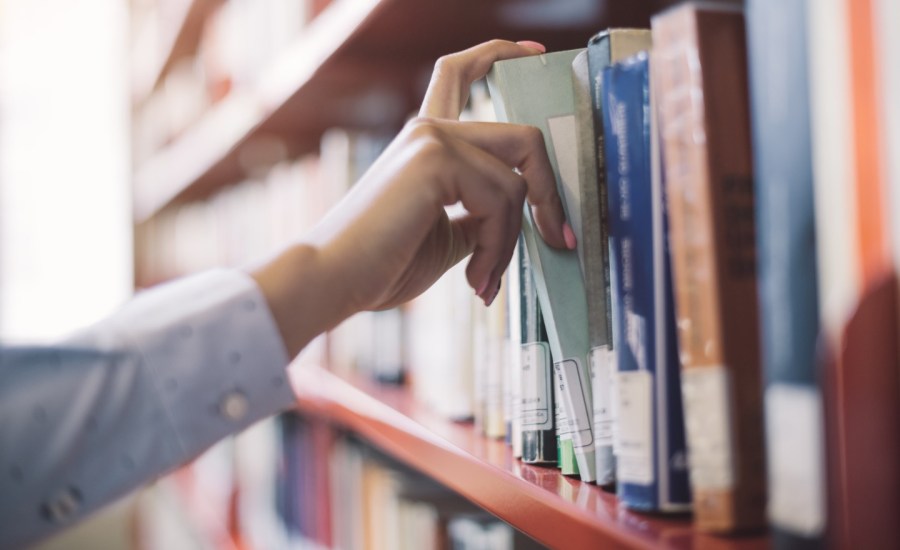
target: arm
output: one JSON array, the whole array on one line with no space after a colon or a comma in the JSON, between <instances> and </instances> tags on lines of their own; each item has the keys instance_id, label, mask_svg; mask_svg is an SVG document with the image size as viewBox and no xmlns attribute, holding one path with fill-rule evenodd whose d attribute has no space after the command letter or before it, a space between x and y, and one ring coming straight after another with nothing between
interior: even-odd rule
<instances>
[{"instance_id":1,"label":"arm","mask_svg":"<svg viewBox=\"0 0 900 550\"><path fill-rule=\"evenodd\" d=\"M519 232L523 202L527 195L544 238L557 247L567 246L564 214L540 134L536 129L511 125L456 122L464 97L447 90L464 90L497 59L539 53L534 48L496 40L440 60L420 118L410 122L355 187L310 234L247 273L223 270L192 277L141 294L115 315L77 337L58 346L0 350L0 548L20 546L61 529L127 492L187 461L218 440L291 405L294 399L283 371L289 360L314 338L356 312L391 307L419 295L453 265L470 255L466 278L486 304L493 300ZM469 213L458 219L449 219L444 208L461 201Z\"/></svg>"},{"instance_id":2,"label":"arm","mask_svg":"<svg viewBox=\"0 0 900 550\"><path fill-rule=\"evenodd\" d=\"M446 270L471 254L466 273L469 285L488 304L498 292L501 277L510 260L521 225L522 206L527 196L542 236L552 246L574 248L574 235L567 224L540 131L532 127L487 123L462 123L455 120L466 101L470 84L485 75L495 60L541 53L541 45L495 40L439 60L418 119L411 121L345 198L306 238L251 272L268 301L290 355L295 355L316 335L333 327L356 312L389 308L414 298L436 281ZM461 201L469 214L457 219L449 219L443 208Z\"/></svg>"},{"instance_id":3,"label":"arm","mask_svg":"<svg viewBox=\"0 0 900 550\"><path fill-rule=\"evenodd\" d=\"M222 438L293 404L294 398L283 369L289 360L263 295L250 276L233 270L217 270L179 280L140 294L103 322L54 346L0 347L0 548L18 548L77 522L107 503L191 459Z\"/></svg>"}]
</instances>

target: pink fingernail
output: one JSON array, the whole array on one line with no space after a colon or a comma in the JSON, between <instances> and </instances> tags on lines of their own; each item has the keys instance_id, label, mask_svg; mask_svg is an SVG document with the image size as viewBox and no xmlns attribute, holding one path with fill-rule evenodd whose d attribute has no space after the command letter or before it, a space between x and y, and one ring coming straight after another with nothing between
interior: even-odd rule
<instances>
[{"instance_id":1,"label":"pink fingernail","mask_svg":"<svg viewBox=\"0 0 900 550\"><path fill-rule=\"evenodd\" d=\"M490 278L488 276L475 291L476 296L482 297L482 296L486 289L489 283Z\"/></svg>"},{"instance_id":2,"label":"pink fingernail","mask_svg":"<svg viewBox=\"0 0 900 550\"><path fill-rule=\"evenodd\" d=\"M563 227L563 234L566 245L570 250L574 250L576 247L576 239L573 231L571 227L568 222L564 222Z\"/></svg>"},{"instance_id":3,"label":"pink fingernail","mask_svg":"<svg viewBox=\"0 0 900 550\"><path fill-rule=\"evenodd\" d=\"M539 51L542 53L546 53L546 47L542 44L534 41L526 40L515 42L519 45L534 49Z\"/></svg>"},{"instance_id":4,"label":"pink fingernail","mask_svg":"<svg viewBox=\"0 0 900 550\"><path fill-rule=\"evenodd\" d=\"M484 300L486 308L487 307L489 307L493 302L499 293L501 286L502 282L500 281L499 280L496 288L493 292L489 299Z\"/></svg>"}]
</instances>

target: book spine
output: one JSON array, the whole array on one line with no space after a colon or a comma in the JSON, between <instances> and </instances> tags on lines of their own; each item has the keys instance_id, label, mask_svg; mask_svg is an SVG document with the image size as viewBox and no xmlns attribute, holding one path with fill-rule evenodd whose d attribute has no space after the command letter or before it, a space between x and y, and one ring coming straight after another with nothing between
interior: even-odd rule
<instances>
[{"instance_id":1,"label":"book spine","mask_svg":"<svg viewBox=\"0 0 900 550\"><path fill-rule=\"evenodd\" d=\"M874 7L877 0L845 0L851 61L850 71L852 120L851 134L852 142L853 173L856 193L857 222L859 227L857 247L859 251L860 265L864 289L874 281L880 280L891 267L886 195L884 144L881 127L884 123L884 114L881 109L879 84L882 77L877 48L877 33Z\"/></svg>"},{"instance_id":2,"label":"book spine","mask_svg":"<svg viewBox=\"0 0 900 550\"><path fill-rule=\"evenodd\" d=\"M547 328L552 358L560 376L555 377L559 410L566 415L566 422L558 422L560 435L559 454L564 474L580 474L582 481L594 481L596 468L594 452L591 393L588 359L587 312L583 278L577 253L554 249L545 243L535 227L530 208L525 207L523 233L533 268L537 292ZM488 82L499 120L536 126L542 131L560 194L569 219L580 230L580 215L577 160L574 153L575 131L574 99L571 84L571 63L580 50L573 50L497 62L488 76ZM577 366L578 376L570 376L573 370L566 367L572 364ZM573 405L573 411L566 410L568 403Z\"/></svg>"},{"instance_id":3,"label":"book spine","mask_svg":"<svg viewBox=\"0 0 900 550\"><path fill-rule=\"evenodd\" d=\"M894 269L895 273L900 273L900 216L895 214L900 211L900 100L900 53L900 25L900 3L895 0L876 0L874 18L877 23L878 49L878 62L881 69L881 103L884 115L883 133L885 146L884 151L885 166L889 200L889 209L894 215L889 216Z\"/></svg>"},{"instance_id":4,"label":"book spine","mask_svg":"<svg viewBox=\"0 0 900 550\"><path fill-rule=\"evenodd\" d=\"M550 351L539 303L534 285L534 280L523 237L520 234L518 248L518 266L520 286L520 312L521 320L520 333L521 373L522 456L523 462L533 464L557 464L556 416L555 412L554 385L552 378Z\"/></svg>"},{"instance_id":5,"label":"book spine","mask_svg":"<svg viewBox=\"0 0 900 550\"><path fill-rule=\"evenodd\" d=\"M602 82L604 69L609 66L611 55L609 32L605 31L591 38L587 47L591 108L595 142L593 147L597 177L597 200L596 209L599 214L600 238L596 247L586 241L585 246L592 259L598 255L604 266L603 290L605 295L607 325L606 350L602 347L603 334L598 323L590 324L594 316L589 317L589 331L591 343L591 359L593 363L595 435L598 447L597 451L598 485L614 485L616 480L617 430L616 382L615 325L614 319L620 307L616 295L613 291L615 270L609 235L607 170L605 153L603 115L604 106ZM595 273L585 278L589 293L598 286ZM600 450L607 445L612 451L611 457Z\"/></svg>"},{"instance_id":6,"label":"book spine","mask_svg":"<svg viewBox=\"0 0 900 550\"><path fill-rule=\"evenodd\" d=\"M611 64L650 48L650 32L646 29L610 29L593 36L587 45L587 89L591 115L586 117L593 131L594 142L592 146L594 159L595 183L594 189L583 192L585 209L597 213L599 231L595 237L587 231L589 214L585 213L585 258L588 263L599 263L601 267L585 273L589 303L589 329L593 382L594 418L597 452L598 484L611 486L615 481L615 436L616 427L615 382L614 324L611 319L619 307L611 290L613 275L608 228L608 191L604 145L602 71ZM611 452L604 452L603 448L609 448Z\"/></svg>"},{"instance_id":7,"label":"book spine","mask_svg":"<svg viewBox=\"0 0 900 550\"><path fill-rule=\"evenodd\" d=\"M683 511L691 507L685 465L684 430L679 397L677 351L674 340L674 321L671 310L671 281L666 272L665 231L659 176L655 177L652 159L655 148L651 143L650 93L647 55L642 54L625 62L610 66L603 71L605 149L609 190L609 227L615 273L613 290L621 307L614 317L618 399L617 490L621 501L630 508L659 511Z\"/></svg>"},{"instance_id":8,"label":"book spine","mask_svg":"<svg viewBox=\"0 0 900 550\"><path fill-rule=\"evenodd\" d=\"M564 398L566 383L562 377L552 375L558 363L568 358L564 353L560 341L559 328L555 326L553 316L547 312L551 305L547 281L543 267L542 254L547 261L548 271L552 270L551 265L562 268L570 274L577 272L579 276L577 259L570 255L565 255L561 252L550 249L539 234L531 213L530 207L526 204L523 216L523 234L535 284L535 288L548 336L548 341L552 362L548 365L551 376L551 381L554 395L558 466L564 475L585 475L580 472L580 465L577 459L576 445L572 438L579 433L574 424L579 419L571 417L567 405L572 402Z\"/></svg>"},{"instance_id":9,"label":"book spine","mask_svg":"<svg viewBox=\"0 0 900 550\"><path fill-rule=\"evenodd\" d=\"M652 18L654 44L659 54L657 72L673 258L685 413L691 461L691 482L696 501L695 516L699 530L727 532L764 529L766 504L756 281L754 197L743 18L739 9L704 7L688 4Z\"/></svg>"},{"instance_id":10,"label":"book spine","mask_svg":"<svg viewBox=\"0 0 900 550\"><path fill-rule=\"evenodd\" d=\"M506 325L506 292L500 292L490 307L485 308L484 372L485 421L484 425L486 437L497 439L505 439L506 421L504 407L504 375L509 358L504 334ZM475 307L479 308L482 306L476 302Z\"/></svg>"},{"instance_id":11,"label":"book spine","mask_svg":"<svg viewBox=\"0 0 900 550\"><path fill-rule=\"evenodd\" d=\"M806 0L752 0L746 5L756 182L756 210L760 318L763 368L769 503L768 515L772 528L773 546L780 548L823 548L826 521L823 408L820 380L816 366L816 342L819 331L809 97L807 70Z\"/></svg>"},{"instance_id":12,"label":"book spine","mask_svg":"<svg viewBox=\"0 0 900 550\"><path fill-rule=\"evenodd\" d=\"M598 485L609 486L615 482L615 463L612 445L612 413L610 399L610 381L612 377L610 370L611 338L610 326L608 242L605 216L602 212L606 200L601 201L595 150L596 140L592 118L591 81L588 64L588 50L578 55L573 63L573 84L578 122L576 127L581 205L582 232L579 243L582 256L588 311L588 330L590 349L588 370L591 376L592 398L591 403L595 437L595 453Z\"/></svg>"},{"instance_id":13,"label":"book spine","mask_svg":"<svg viewBox=\"0 0 900 550\"><path fill-rule=\"evenodd\" d=\"M879 58L873 51L875 18L871 1L825 0L808 3L810 76L813 139L813 161L821 322L826 360L823 367L823 391L826 408L826 473L828 480L828 545L843 548L886 547L900 539L900 469L900 385L897 352L897 285L886 248L887 226L883 210L883 180L876 170L882 168L878 125L883 121L878 102Z\"/></svg>"},{"instance_id":14,"label":"book spine","mask_svg":"<svg viewBox=\"0 0 900 550\"><path fill-rule=\"evenodd\" d=\"M506 321L504 339L504 345L507 356L504 385L505 385L504 404L506 419L506 434L507 442L511 447L514 458L522 458L522 391L521 316L521 282L520 261L519 257L521 253L520 243L516 243L511 262L505 274L506 284Z\"/></svg>"},{"instance_id":15,"label":"book spine","mask_svg":"<svg viewBox=\"0 0 900 550\"><path fill-rule=\"evenodd\" d=\"M488 319L489 313L477 297L471 297L470 302L472 325L472 344L475 404L473 418L476 431L486 437L490 431L488 397L490 384L489 377L489 338Z\"/></svg>"}]
</instances>

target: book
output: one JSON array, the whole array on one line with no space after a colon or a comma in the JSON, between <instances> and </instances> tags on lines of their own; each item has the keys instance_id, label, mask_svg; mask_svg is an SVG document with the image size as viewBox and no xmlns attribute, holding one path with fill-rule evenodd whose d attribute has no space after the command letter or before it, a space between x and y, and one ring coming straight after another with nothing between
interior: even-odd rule
<instances>
[{"instance_id":1,"label":"book","mask_svg":"<svg viewBox=\"0 0 900 550\"><path fill-rule=\"evenodd\" d=\"M746 7L754 157L759 298L768 480L768 516L775 548L823 548L826 520L824 425L821 383L816 350L819 324L815 221L813 191L806 21L807 0L751 0Z\"/></svg>"},{"instance_id":2,"label":"book","mask_svg":"<svg viewBox=\"0 0 900 550\"><path fill-rule=\"evenodd\" d=\"M691 505L687 466L675 329L671 274L669 268L661 168L653 118L648 55L642 54L606 68L603 72L605 154L607 161L609 231L615 275L612 290L621 306L614 315L618 413L617 492L622 503L629 508L652 511L673 512L689 510Z\"/></svg>"},{"instance_id":3,"label":"book","mask_svg":"<svg viewBox=\"0 0 900 550\"><path fill-rule=\"evenodd\" d=\"M763 529L765 525L766 489L756 268L754 191L744 23L741 7L732 5L682 4L652 18L653 44L659 55L655 71L660 98L659 111L665 166L673 268L674 272L685 413L696 524L699 530L726 533Z\"/></svg>"},{"instance_id":4,"label":"book","mask_svg":"<svg viewBox=\"0 0 900 550\"><path fill-rule=\"evenodd\" d=\"M888 547L900 539L900 453L900 385L896 345L896 278L890 254L886 183L880 170L883 166L879 81L881 73L874 43L878 34L872 1L825 0L808 4L808 22L813 141L813 163L822 348L826 359L822 370L826 412L826 473L828 480L828 544L837 547Z\"/></svg>"},{"instance_id":5,"label":"book","mask_svg":"<svg viewBox=\"0 0 900 550\"><path fill-rule=\"evenodd\" d=\"M468 328L471 333L475 384L475 401L474 420L476 429L485 436L492 439L504 439L506 435L505 387L505 375L510 359L505 335L507 322L506 293L501 292L489 307L485 307L481 300L474 296L469 296L467 301L470 305L472 325Z\"/></svg>"},{"instance_id":6,"label":"book","mask_svg":"<svg viewBox=\"0 0 900 550\"><path fill-rule=\"evenodd\" d=\"M562 411L565 415L565 422L559 422L561 456L565 467L569 444L573 448L579 474L584 481L594 481L596 469L592 417L592 401L588 357L587 312L584 283L577 252L553 249L542 240L535 226L530 209L526 204L523 225L523 235L533 270L537 292L547 329ZM571 80L571 64L580 49L495 62L487 77L498 120L535 126L542 131L551 164L568 219L577 236L581 228L580 211L578 200L578 169L575 151L575 128L574 101ZM566 467L563 473L573 473L574 468Z\"/></svg>"},{"instance_id":7,"label":"book","mask_svg":"<svg viewBox=\"0 0 900 550\"><path fill-rule=\"evenodd\" d=\"M522 459L522 356L521 341L522 327L521 304L522 291L520 282L521 274L519 257L521 253L519 238L515 246L511 262L505 274L506 310L506 319L504 335L504 346L507 354L506 367L504 374L504 408L506 420L506 439L512 450L513 457Z\"/></svg>"},{"instance_id":8,"label":"book","mask_svg":"<svg viewBox=\"0 0 900 550\"><path fill-rule=\"evenodd\" d=\"M874 7L874 19L877 25L876 34L878 40L876 57L880 71L880 94L883 116L882 130L884 145L885 176L887 184L889 200L889 211L893 213L900 212L900 103L897 99L900 95L900 37L897 21L900 21L900 4L894 0L876 0ZM889 217L894 272L900 273L900 216L893 215Z\"/></svg>"},{"instance_id":9,"label":"book","mask_svg":"<svg viewBox=\"0 0 900 550\"><path fill-rule=\"evenodd\" d=\"M596 160L594 152L595 138L593 129L587 49L578 54L572 64L572 82L577 118L576 133L579 191L579 199L582 216L582 232L576 236L587 298L589 350L588 361L592 399L591 405L595 438L594 446L598 485L611 486L615 481L615 464L612 445L612 415L610 395L612 374L610 370L611 338L609 313L608 263L606 231L601 222Z\"/></svg>"},{"instance_id":10,"label":"book","mask_svg":"<svg viewBox=\"0 0 900 550\"><path fill-rule=\"evenodd\" d=\"M837 548L893 548L900 539L900 417L900 353L896 336L900 326L897 316L898 283L893 272L871 281L858 306L848 320L840 336L841 348L828 347L823 373L826 410L826 430L828 506L827 546Z\"/></svg>"},{"instance_id":11,"label":"book","mask_svg":"<svg viewBox=\"0 0 900 550\"><path fill-rule=\"evenodd\" d=\"M613 400L615 374L612 315L615 308L610 291L611 281L607 219L607 188L603 136L602 71L611 64L622 60L650 47L650 31L645 29L611 29L601 32L590 39L586 51L586 67L582 64L576 70L574 65L576 105L579 109L579 159L583 232L581 238L585 269L584 273L588 305L588 321L597 467L597 481L599 485L612 485L615 481L615 456L613 450L613 429L615 422Z\"/></svg>"},{"instance_id":12,"label":"book","mask_svg":"<svg viewBox=\"0 0 900 550\"><path fill-rule=\"evenodd\" d=\"M471 420L476 412L474 351L473 332L475 307L473 303L477 298L472 294L465 277L465 261L454 266L430 288L408 305L408 332L405 342L411 366L411 391L418 401L429 404L430 408L440 415L455 420ZM479 311L485 309L479 299Z\"/></svg>"},{"instance_id":13,"label":"book","mask_svg":"<svg viewBox=\"0 0 900 550\"><path fill-rule=\"evenodd\" d=\"M523 462L531 464L557 464L557 442L556 438L554 386L550 350L530 263L523 238L520 234L517 247L516 266L519 274L520 334L521 376L520 392L522 455Z\"/></svg>"}]
</instances>

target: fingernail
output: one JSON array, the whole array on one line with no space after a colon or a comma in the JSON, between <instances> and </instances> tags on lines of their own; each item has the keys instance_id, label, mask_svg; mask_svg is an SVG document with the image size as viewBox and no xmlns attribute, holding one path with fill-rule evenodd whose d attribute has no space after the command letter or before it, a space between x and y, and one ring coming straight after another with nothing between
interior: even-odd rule
<instances>
[{"instance_id":1,"label":"fingernail","mask_svg":"<svg viewBox=\"0 0 900 550\"><path fill-rule=\"evenodd\" d=\"M546 53L546 47L542 44L534 41L526 40L515 42L519 45L534 49L539 51L542 53Z\"/></svg>"},{"instance_id":2,"label":"fingernail","mask_svg":"<svg viewBox=\"0 0 900 550\"><path fill-rule=\"evenodd\" d=\"M488 275L485 279L479 286L475 291L476 296L482 297L483 294L487 288L490 279Z\"/></svg>"},{"instance_id":3,"label":"fingernail","mask_svg":"<svg viewBox=\"0 0 900 550\"><path fill-rule=\"evenodd\" d=\"M568 249L573 250L576 248L576 239L573 231L571 227L568 222L564 222L563 227L563 234L566 245Z\"/></svg>"},{"instance_id":4,"label":"fingernail","mask_svg":"<svg viewBox=\"0 0 900 550\"><path fill-rule=\"evenodd\" d=\"M486 306L490 306L493 302L498 294L501 288L502 283L502 279L500 282L499 280L497 286L495 289L490 297L490 298L485 300L485 304Z\"/></svg>"}]
</instances>

